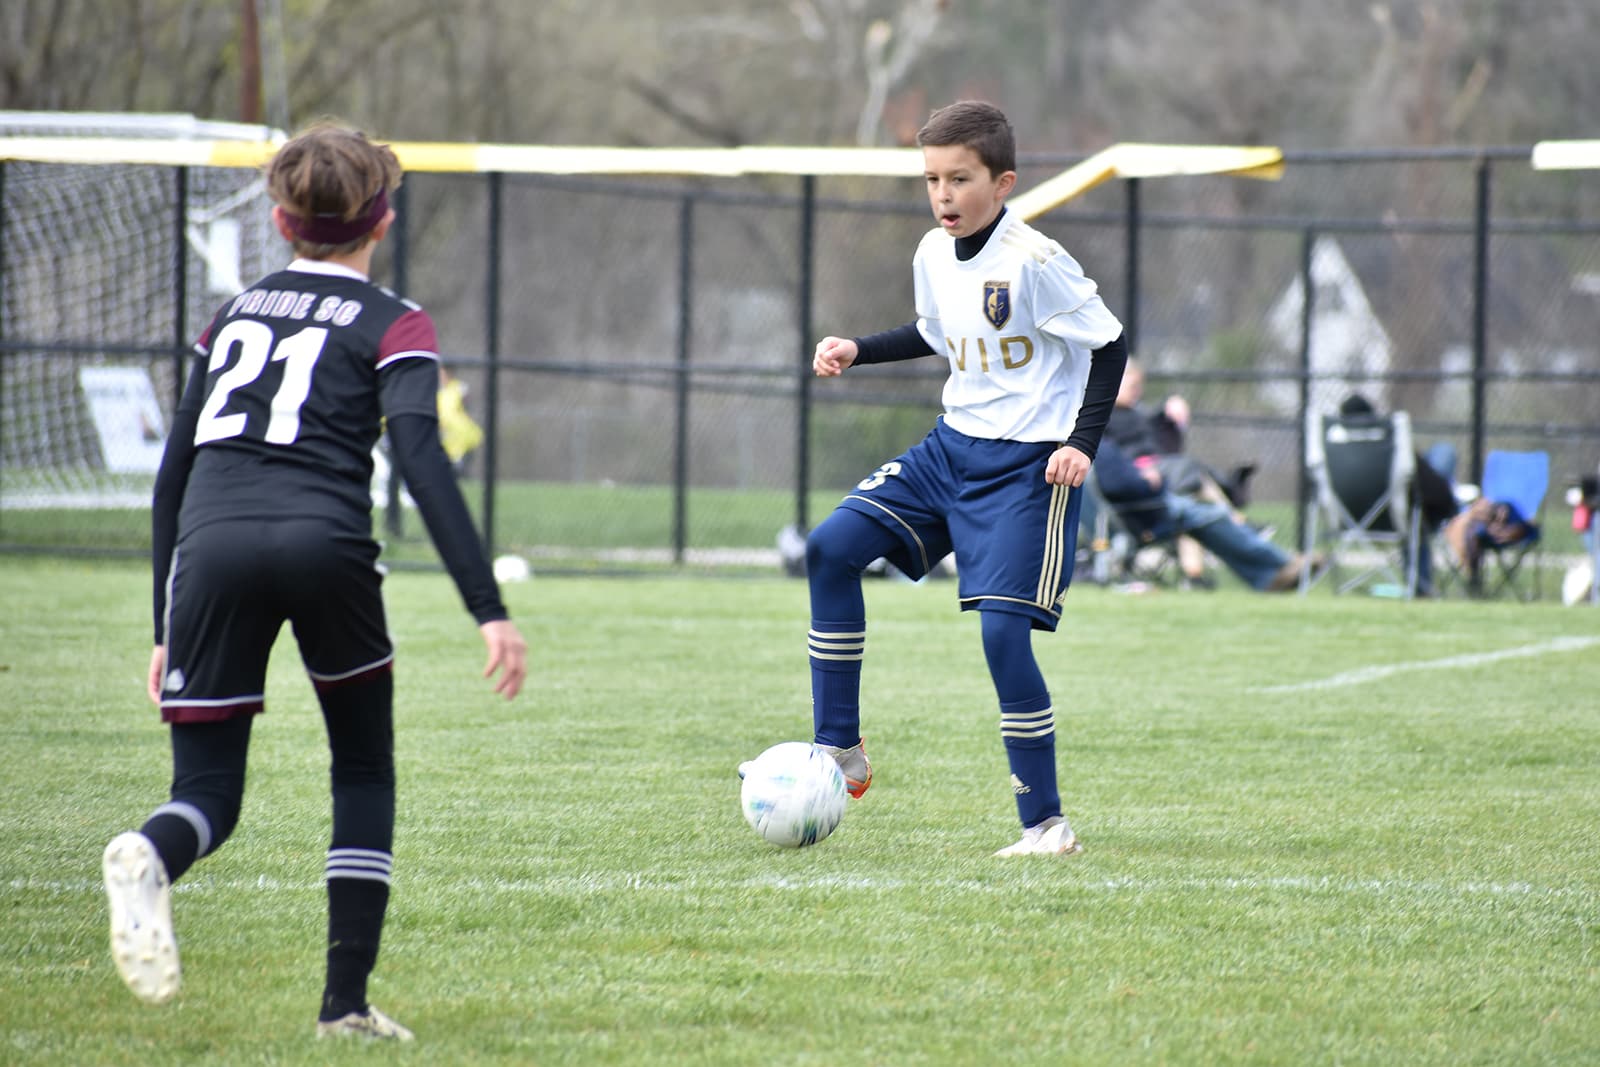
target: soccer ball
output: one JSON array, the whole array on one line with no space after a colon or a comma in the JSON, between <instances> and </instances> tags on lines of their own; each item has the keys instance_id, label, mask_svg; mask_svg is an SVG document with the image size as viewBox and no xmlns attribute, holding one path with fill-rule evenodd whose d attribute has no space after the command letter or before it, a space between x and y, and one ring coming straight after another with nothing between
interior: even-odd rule
<instances>
[{"instance_id":1,"label":"soccer ball","mask_svg":"<svg viewBox=\"0 0 1600 1067\"><path fill-rule=\"evenodd\" d=\"M847 797L846 784L838 764L826 750L812 743L784 742L772 746L742 767L741 804L746 821L768 842L783 847L799 847L814 844L826 838L839 824L845 811Z\"/></svg>"}]
</instances>

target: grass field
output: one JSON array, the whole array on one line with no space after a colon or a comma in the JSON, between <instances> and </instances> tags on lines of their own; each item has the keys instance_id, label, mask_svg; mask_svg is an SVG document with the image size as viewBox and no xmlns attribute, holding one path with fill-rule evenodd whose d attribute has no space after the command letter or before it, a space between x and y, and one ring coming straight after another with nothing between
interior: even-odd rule
<instances>
[{"instance_id":1,"label":"grass field","mask_svg":"<svg viewBox=\"0 0 1600 1067\"><path fill-rule=\"evenodd\" d=\"M167 738L141 691L149 643L148 572L136 564L0 557L0 1062L8 1064L1010 1064L1571 1064L1600 1062L1600 611L1543 604L1253 595L1241 590L1128 596L1086 585L1071 592L1064 631L1035 643L1054 693L1067 809L1088 850L1076 858L992 859L1014 837L1014 812L974 616L957 614L951 583L872 583L864 720L878 779L831 838L811 849L780 851L760 841L739 816L734 765L771 743L809 735L805 585L781 578L536 578L506 591L532 647L532 684L510 705L486 692L477 636L443 575L399 572L387 584L397 655L400 803L395 894L372 1000L418 1032L414 1047L327 1047L310 1037L321 979L327 757L314 701L286 640L271 672L240 830L174 894L185 986L173 1004L150 1009L124 991L108 956L98 858L105 842L165 799Z\"/></svg>"}]
</instances>

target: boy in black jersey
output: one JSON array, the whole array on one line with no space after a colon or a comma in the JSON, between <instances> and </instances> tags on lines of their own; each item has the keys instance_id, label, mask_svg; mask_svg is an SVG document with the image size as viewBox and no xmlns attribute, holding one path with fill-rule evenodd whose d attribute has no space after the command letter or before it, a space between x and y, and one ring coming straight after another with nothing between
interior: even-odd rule
<instances>
[{"instance_id":1,"label":"boy in black jersey","mask_svg":"<svg viewBox=\"0 0 1600 1067\"><path fill-rule=\"evenodd\" d=\"M412 1034L366 1002L366 982L376 960L390 887L395 799L392 660L371 518L372 451L386 422L395 459L488 650L485 674L508 700L519 692L526 675L526 644L509 616L440 442L436 406L439 358L433 322L419 306L368 280L372 253L396 216L387 201L402 175L392 150L338 124L323 123L286 142L266 168L273 220L298 257L221 307L195 346L197 358L165 448L152 504L155 640L147 688L171 729L174 765L171 795L139 828L111 840L103 857L114 961L134 994L156 1004L177 992L180 972L170 913L170 884L228 839L240 813L251 724L262 709L267 659L283 622L290 622L323 713L332 756L332 834L326 864L329 916L326 981L316 1033L411 1040Z\"/></svg>"}]
</instances>

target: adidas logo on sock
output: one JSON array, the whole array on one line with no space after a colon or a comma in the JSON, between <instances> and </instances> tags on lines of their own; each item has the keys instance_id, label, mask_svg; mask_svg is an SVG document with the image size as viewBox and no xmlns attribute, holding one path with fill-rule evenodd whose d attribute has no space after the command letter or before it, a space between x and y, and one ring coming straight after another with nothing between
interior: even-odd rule
<instances>
[{"instance_id":1,"label":"adidas logo on sock","mask_svg":"<svg viewBox=\"0 0 1600 1067\"><path fill-rule=\"evenodd\" d=\"M1031 788L1019 778L1016 774L1011 774L1011 782L1014 793L1018 795L1026 794L1031 792Z\"/></svg>"}]
</instances>

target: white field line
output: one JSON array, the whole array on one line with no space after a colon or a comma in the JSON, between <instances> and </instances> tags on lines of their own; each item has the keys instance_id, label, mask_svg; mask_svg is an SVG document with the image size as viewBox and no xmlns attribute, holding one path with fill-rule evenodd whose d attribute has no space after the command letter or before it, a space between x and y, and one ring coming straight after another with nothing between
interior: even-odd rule
<instances>
[{"instance_id":1,"label":"white field line","mask_svg":"<svg viewBox=\"0 0 1600 1067\"><path fill-rule=\"evenodd\" d=\"M1058 868L1048 876L1012 878L979 881L971 878L912 879L830 875L803 876L761 875L748 878L663 878L651 875L559 876L543 879L473 879L412 885L410 892L417 898L485 895L582 897L636 893L693 896L761 890L800 892L822 890L980 894L1014 896L1020 882L1105 895L1141 895L1175 893L1246 894L1277 892L1292 894L1377 897L1434 901L1444 898L1495 897L1539 899L1594 898L1597 892L1587 887L1470 881L1455 883L1401 879L1359 879L1320 877L1215 878L1094 878L1078 880L1061 876L1059 866L1071 866L1071 862L1038 865ZM202 895L217 892L322 894L325 882L261 876L255 879L191 879L174 886L174 893ZM100 880L60 880L15 878L6 883L7 892L99 896L104 891ZM398 892L407 893L403 882L397 876Z\"/></svg>"},{"instance_id":2,"label":"white field line","mask_svg":"<svg viewBox=\"0 0 1600 1067\"><path fill-rule=\"evenodd\" d=\"M1304 682L1254 687L1249 691L1259 693L1286 693L1330 689L1366 683L1402 673L1477 667L1509 659L1524 658L1582 650L1600 644L1600 636L1562 637L1535 644L1489 652L1464 654L1431 660L1414 661L1366 667Z\"/></svg>"}]
</instances>

